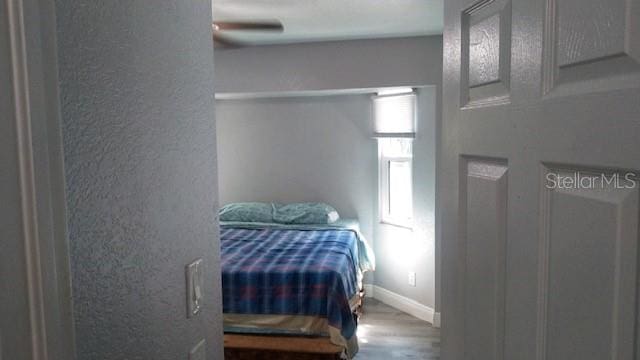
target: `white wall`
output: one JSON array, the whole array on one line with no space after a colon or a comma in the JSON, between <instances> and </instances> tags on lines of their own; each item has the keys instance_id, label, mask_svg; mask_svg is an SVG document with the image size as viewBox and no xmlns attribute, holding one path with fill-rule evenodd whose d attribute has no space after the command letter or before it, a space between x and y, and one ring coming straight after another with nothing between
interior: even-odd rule
<instances>
[{"instance_id":1,"label":"white wall","mask_svg":"<svg viewBox=\"0 0 640 360\"><path fill-rule=\"evenodd\" d=\"M207 360L223 359L221 288L218 232L215 216L217 205L216 140L213 91L213 48L211 38L211 1L151 0L120 1L56 0L61 105L74 308L78 359L147 359L164 360L187 359L190 349L202 339L206 339ZM185 266L197 258L203 258L205 287L202 312L187 320Z\"/></svg>"},{"instance_id":2,"label":"white wall","mask_svg":"<svg viewBox=\"0 0 640 360\"><path fill-rule=\"evenodd\" d=\"M418 110L417 115L417 133L413 143L413 195L414 221L412 230L376 222L375 235L375 249L378 256L378 268L375 273L375 285L412 299L434 309L436 304L436 278L435 207L436 126L437 112L435 106L438 90L434 87L419 88L417 99ZM409 286L408 281L408 271L416 272L416 286Z\"/></svg>"},{"instance_id":3,"label":"white wall","mask_svg":"<svg viewBox=\"0 0 640 360\"><path fill-rule=\"evenodd\" d=\"M371 137L370 107L369 96L365 95L330 96L242 100L216 100L216 113L218 128L219 192L221 204L240 201L271 201L286 202L309 201L324 201L336 207L342 217L359 218L365 236L373 240L373 212L376 193L375 178L371 176L376 170L376 143Z\"/></svg>"},{"instance_id":4,"label":"white wall","mask_svg":"<svg viewBox=\"0 0 640 360\"><path fill-rule=\"evenodd\" d=\"M393 86L416 86L440 84L442 80L442 36L437 36L407 38L363 40L249 47L216 51L216 92L266 92L371 88Z\"/></svg>"}]
</instances>

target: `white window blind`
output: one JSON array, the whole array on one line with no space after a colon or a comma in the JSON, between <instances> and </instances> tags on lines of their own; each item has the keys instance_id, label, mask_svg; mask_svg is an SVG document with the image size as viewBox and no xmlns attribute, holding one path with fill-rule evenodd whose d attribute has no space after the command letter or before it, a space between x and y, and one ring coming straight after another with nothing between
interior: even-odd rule
<instances>
[{"instance_id":1,"label":"white window blind","mask_svg":"<svg viewBox=\"0 0 640 360\"><path fill-rule=\"evenodd\" d=\"M374 137L415 137L416 102L414 93L409 94L382 96L376 96L373 98L374 116L374 129L375 133Z\"/></svg>"}]
</instances>

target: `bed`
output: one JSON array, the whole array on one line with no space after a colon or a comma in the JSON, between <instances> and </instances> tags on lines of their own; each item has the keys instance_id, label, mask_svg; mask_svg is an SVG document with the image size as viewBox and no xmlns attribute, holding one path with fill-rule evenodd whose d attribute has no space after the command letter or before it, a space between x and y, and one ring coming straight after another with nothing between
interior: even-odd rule
<instances>
[{"instance_id":1,"label":"bed","mask_svg":"<svg viewBox=\"0 0 640 360\"><path fill-rule=\"evenodd\" d=\"M272 223L242 222L221 222L221 244L224 328L226 334L257 334L325 337L332 343L341 347L346 358L352 358L358 350L356 333L357 321L354 313L361 299L363 274L375 267L373 253L360 233L356 221L341 220L334 223L325 225L299 225Z\"/></svg>"}]
</instances>

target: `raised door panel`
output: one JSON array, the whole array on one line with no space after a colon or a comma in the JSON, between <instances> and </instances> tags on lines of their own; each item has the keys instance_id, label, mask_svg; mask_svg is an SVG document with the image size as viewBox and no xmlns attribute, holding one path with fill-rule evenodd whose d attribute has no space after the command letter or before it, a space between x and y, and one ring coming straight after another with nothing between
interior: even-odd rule
<instances>
[{"instance_id":1,"label":"raised door panel","mask_svg":"<svg viewBox=\"0 0 640 360\"><path fill-rule=\"evenodd\" d=\"M624 177L633 173L623 172L546 167L541 212L542 219L541 258L540 314L538 339L539 349L538 360L563 360L570 359L593 360L612 360L631 359L634 352L638 222L638 188L633 177Z\"/></svg>"},{"instance_id":2,"label":"raised door panel","mask_svg":"<svg viewBox=\"0 0 640 360\"><path fill-rule=\"evenodd\" d=\"M582 0L547 0L546 11L546 29L544 59L545 82L544 93L554 92L560 95L637 86L640 79L640 1L634 0L587 1Z\"/></svg>"},{"instance_id":3,"label":"raised door panel","mask_svg":"<svg viewBox=\"0 0 640 360\"><path fill-rule=\"evenodd\" d=\"M618 0L614 3L597 1L571 0L561 0L557 2L558 26L558 66L563 67L624 54L625 50L625 26L626 0Z\"/></svg>"},{"instance_id":4,"label":"raised door panel","mask_svg":"<svg viewBox=\"0 0 640 360\"><path fill-rule=\"evenodd\" d=\"M500 54L500 18L499 14L495 14L474 24L470 25L469 31L470 35L469 52L469 87L476 87L493 83L500 81L500 64L499 60Z\"/></svg>"},{"instance_id":5,"label":"raised door panel","mask_svg":"<svg viewBox=\"0 0 640 360\"><path fill-rule=\"evenodd\" d=\"M461 16L462 34L462 50L460 94L462 107L469 108L508 103L509 99L510 80L511 26L511 2L504 0L482 0L473 4L462 12Z\"/></svg>"},{"instance_id":6,"label":"raised door panel","mask_svg":"<svg viewBox=\"0 0 640 360\"><path fill-rule=\"evenodd\" d=\"M507 188L507 168L505 162L481 159L463 159L462 199L461 208L464 212L461 216L466 258L465 265L465 290L467 301L465 305L465 359L494 360L503 359L504 337L506 245Z\"/></svg>"}]
</instances>

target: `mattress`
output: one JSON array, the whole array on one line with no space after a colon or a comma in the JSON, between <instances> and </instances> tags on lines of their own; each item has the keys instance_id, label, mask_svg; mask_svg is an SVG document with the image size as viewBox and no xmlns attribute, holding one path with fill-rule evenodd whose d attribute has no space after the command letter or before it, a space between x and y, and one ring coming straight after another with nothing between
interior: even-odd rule
<instances>
[{"instance_id":1,"label":"mattress","mask_svg":"<svg viewBox=\"0 0 640 360\"><path fill-rule=\"evenodd\" d=\"M285 226L272 224L240 223L221 223L222 282L224 323L226 332L317 335L330 337L332 342L344 346L349 358L357 351L356 322L352 312L354 301L357 295L363 271L372 270L375 265L372 252L356 228L345 226Z\"/></svg>"}]
</instances>

